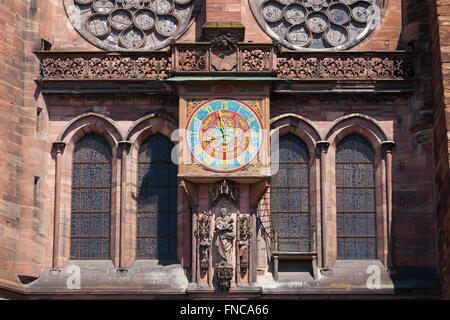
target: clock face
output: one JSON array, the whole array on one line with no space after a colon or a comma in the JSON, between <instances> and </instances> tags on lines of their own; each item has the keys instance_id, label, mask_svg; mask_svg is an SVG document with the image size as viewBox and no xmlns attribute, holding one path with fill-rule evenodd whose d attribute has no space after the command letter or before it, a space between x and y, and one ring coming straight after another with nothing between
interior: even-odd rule
<instances>
[{"instance_id":1,"label":"clock face","mask_svg":"<svg viewBox=\"0 0 450 320\"><path fill-rule=\"evenodd\" d=\"M190 151L196 162L200 164L207 169L217 172L233 172L242 169L251 163L255 159L259 152L262 145L263 136L261 119L255 111L248 105L238 100L228 99L213 99L201 105L193 112L188 121L187 128L187 144Z\"/></svg>"}]
</instances>

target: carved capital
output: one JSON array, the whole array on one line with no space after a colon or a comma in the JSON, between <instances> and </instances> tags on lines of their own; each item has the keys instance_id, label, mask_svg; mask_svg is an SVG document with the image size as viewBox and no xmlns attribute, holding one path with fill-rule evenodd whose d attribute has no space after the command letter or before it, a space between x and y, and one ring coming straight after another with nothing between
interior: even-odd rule
<instances>
[{"instance_id":1,"label":"carved capital","mask_svg":"<svg viewBox=\"0 0 450 320\"><path fill-rule=\"evenodd\" d=\"M319 141L316 143L316 147L319 152L327 153L330 143L327 141L321 140L323 141Z\"/></svg>"},{"instance_id":2,"label":"carved capital","mask_svg":"<svg viewBox=\"0 0 450 320\"><path fill-rule=\"evenodd\" d=\"M385 153L391 153L392 151L395 146L395 142L393 141L383 141L381 144L382 147Z\"/></svg>"},{"instance_id":3,"label":"carved capital","mask_svg":"<svg viewBox=\"0 0 450 320\"><path fill-rule=\"evenodd\" d=\"M53 143L53 147L54 147L56 152L59 153L63 153L66 146L66 142L62 141L57 141Z\"/></svg>"},{"instance_id":4,"label":"carved capital","mask_svg":"<svg viewBox=\"0 0 450 320\"><path fill-rule=\"evenodd\" d=\"M119 148L123 151L124 151L128 154L129 151L131 147L132 143L129 141L120 141L118 142Z\"/></svg>"}]
</instances>

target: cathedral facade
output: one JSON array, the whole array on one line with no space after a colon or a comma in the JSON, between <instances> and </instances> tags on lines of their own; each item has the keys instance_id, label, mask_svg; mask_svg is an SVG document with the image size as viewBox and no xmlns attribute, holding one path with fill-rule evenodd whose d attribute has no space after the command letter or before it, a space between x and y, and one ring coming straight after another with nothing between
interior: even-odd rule
<instances>
[{"instance_id":1,"label":"cathedral facade","mask_svg":"<svg viewBox=\"0 0 450 320\"><path fill-rule=\"evenodd\" d=\"M0 3L0 81L0 298L212 298L450 298L449 137L449 83L450 5L438 0L11 0Z\"/></svg>"}]
</instances>

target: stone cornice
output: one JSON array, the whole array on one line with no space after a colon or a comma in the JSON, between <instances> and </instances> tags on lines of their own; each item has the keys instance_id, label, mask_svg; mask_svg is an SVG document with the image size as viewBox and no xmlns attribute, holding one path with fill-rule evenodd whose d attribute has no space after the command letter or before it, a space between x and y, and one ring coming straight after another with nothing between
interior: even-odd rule
<instances>
[{"instance_id":1,"label":"stone cornice","mask_svg":"<svg viewBox=\"0 0 450 320\"><path fill-rule=\"evenodd\" d=\"M37 81L42 83L54 81L58 82L114 81L149 82L162 81L178 75L189 75L193 76L218 75L232 77L253 77L270 76L285 80L291 83L314 82L321 80L337 82L375 82L382 81L409 82L408 86L412 86L415 79L415 53L401 51L353 51L331 52L306 52L280 51L275 44L243 43L224 38L213 42L201 43L182 43L174 44L169 51L113 52L103 51L40 51L35 53L40 60L40 76Z\"/></svg>"}]
</instances>

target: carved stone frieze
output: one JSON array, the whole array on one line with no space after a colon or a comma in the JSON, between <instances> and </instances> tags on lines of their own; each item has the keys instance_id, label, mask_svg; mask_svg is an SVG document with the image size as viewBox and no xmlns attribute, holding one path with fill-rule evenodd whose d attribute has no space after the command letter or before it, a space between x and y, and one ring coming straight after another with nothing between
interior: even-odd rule
<instances>
[{"instance_id":1,"label":"carved stone frieze","mask_svg":"<svg viewBox=\"0 0 450 320\"><path fill-rule=\"evenodd\" d=\"M63 55L44 53L40 53L41 61L41 75L44 80L87 80L102 79L123 80L168 78L172 71L171 58L169 55L162 53L148 54L142 55L126 54L106 55L101 53L89 54L82 56L78 53L66 53Z\"/></svg>"},{"instance_id":2,"label":"carved stone frieze","mask_svg":"<svg viewBox=\"0 0 450 320\"><path fill-rule=\"evenodd\" d=\"M304 80L325 79L329 80L338 79L365 80L399 80L412 79L414 76L414 58L409 55L403 55L380 54L375 53L371 55L354 55L344 54L340 55L336 54L331 55L315 54L285 54L277 59L277 76L280 78L288 78L296 80Z\"/></svg>"},{"instance_id":3,"label":"carved stone frieze","mask_svg":"<svg viewBox=\"0 0 450 320\"><path fill-rule=\"evenodd\" d=\"M177 70L182 71L203 71L207 69L208 63L208 52L205 48L201 48L197 49L190 47L180 47L178 53Z\"/></svg>"},{"instance_id":4,"label":"carved stone frieze","mask_svg":"<svg viewBox=\"0 0 450 320\"><path fill-rule=\"evenodd\" d=\"M271 50L262 48L260 49L255 49L245 48L240 51L241 70L246 72L251 71L271 71Z\"/></svg>"},{"instance_id":5,"label":"carved stone frieze","mask_svg":"<svg viewBox=\"0 0 450 320\"><path fill-rule=\"evenodd\" d=\"M381 80L413 80L415 76L415 54L403 52L333 52L327 53L277 52L273 45L240 44L220 38L215 44L175 44L173 53L165 52L128 52L124 53L110 52L58 52L44 51L36 53L41 61L41 79L46 80L129 80L142 79L152 80L171 77L174 71L181 75L185 72L208 73L220 73L229 72L235 75L266 73L270 75L275 72L278 78L302 81L317 80L364 80L368 81Z\"/></svg>"},{"instance_id":6,"label":"carved stone frieze","mask_svg":"<svg viewBox=\"0 0 450 320\"><path fill-rule=\"evenodd\" d=\"M198 243L198 255L200 272L204 274L208 271L210 263L211 257L211 234L210 230L211 226L211 216L204 211L200 213L197 222L197 229L195 233Z\"/></svg>"},{"instance_id":7,"label":"carved stone frieze","mask_svg":"<svg viewBox=\"0 0 450 320\"><path fill-rule=\"evenodd\" d=\"M249 214L241 214L238 219L239 229L239 245L240 267L240 271L243 276L247 272L249 263L248 259L249 257L249 248L251 236L251 223Z\"/></svg>"}]
</instances>

